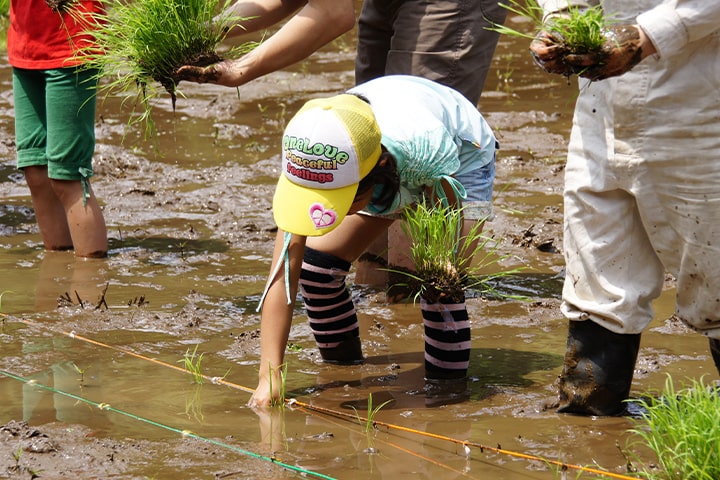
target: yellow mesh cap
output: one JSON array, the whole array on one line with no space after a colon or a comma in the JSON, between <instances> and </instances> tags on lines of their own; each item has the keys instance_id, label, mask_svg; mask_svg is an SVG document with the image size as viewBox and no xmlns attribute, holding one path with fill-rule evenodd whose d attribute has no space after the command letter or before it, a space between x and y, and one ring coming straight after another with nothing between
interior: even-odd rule
<instances>
[{"instance_id":1,"label":"yellow mesh cap","mask_svg":"<svg viewBox=\"0 0 720 480\"><path fill-rule=\"evenodd\" d=\"M290 121L283 135L282 156L282 170L273 201L273 214L278 227L287 232L307 236L322 235L337 227L346 215L355 198L359 181L373 169L381 154L381 134L370 105L353 95L344 94L333 97L313 100L306 103Z\"/></svg>"}]
</instances>

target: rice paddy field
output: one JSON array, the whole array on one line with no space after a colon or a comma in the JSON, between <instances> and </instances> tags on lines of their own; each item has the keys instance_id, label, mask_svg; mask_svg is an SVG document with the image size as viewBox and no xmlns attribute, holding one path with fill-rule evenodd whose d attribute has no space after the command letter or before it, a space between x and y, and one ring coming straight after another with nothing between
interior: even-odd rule
<instances>
[{"instance_id":1,"label":"rice paddy field","mask_svg":"<svg viewBox=\"0 0 720 480\"><path fill-rule=\"evenodd\" d=\"M268 272L274 235L270 201L280 165L280 136L285 122L308 98L338 93L353 85L354 40L353 31L291 69L271 74L239 89L183 84L174 110L169 96L159 96L152 105L159 136L153 144L129 124L128 104L118 95L99 101L94 189L104 208L111 246L107 260L76 260L71 253L44 252L35 223L28 190L15 165L11 71L5 61L0 66L0 422L0 478L235 479L326 478L351 479L484 479L637 478L632 466L655 460L628 430L637 427L632 418L588 418L554 413L554 382L561 368L567 328L558 308L562 276L562 188L563 160L576 92L574 81L547 75L533 65L526 39L502 38L479 107L500 139L494 202L497 217L486 229L503 259L494 269L524 268L497 285L504 291L525 296L525 301L472 297L467 301L474 335L467 396L437 395L424 386L422 324L418 305L388 302L382 286L353 285L354 298L360 315L365 364L346 368L321 363L301 306L298 302L287 355L287 407L258 411L246 407L259 369L259 314L255 311ZM690 333L672 319L674 286L669 279L665 293L656 303L656 319L643 337L632 395L664 388L667 373L679 381L689 377L717 378L705 339Z\"/></svg>"}]
</instances>

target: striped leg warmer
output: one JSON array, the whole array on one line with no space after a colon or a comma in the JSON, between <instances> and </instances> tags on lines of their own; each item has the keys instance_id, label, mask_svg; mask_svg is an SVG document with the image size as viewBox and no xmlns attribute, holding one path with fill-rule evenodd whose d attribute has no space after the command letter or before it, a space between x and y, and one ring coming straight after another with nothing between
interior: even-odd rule
<instances>
[{"instance_id":1,"label":"striped leg warmer","mask_svg":"<svg viewBox=\"0 0 720 480\"><path fill-rule=\"evenodd\" d=\"M305 304L310 326L324 361L331 363L346 364L356 364L363 362L359 332L359 326L353 302L345 283L345 279L351 264L343 259L306 247L299 283L301 294Z\"/></svg>"},{"instance_id":2,"label":"striped leg warmer","mask_svg":"<svg viewBox=\"0 0 720 480\"><path fill-rule=\"evenodd\" d=\"M465 302L454 304L435 303L430 304L421 299L421 307L424 324L425 346L425 361L426 379L452 379L465 378L469 364L471 341L471 333L469 319Z\"/></svg>"}]
</instances>

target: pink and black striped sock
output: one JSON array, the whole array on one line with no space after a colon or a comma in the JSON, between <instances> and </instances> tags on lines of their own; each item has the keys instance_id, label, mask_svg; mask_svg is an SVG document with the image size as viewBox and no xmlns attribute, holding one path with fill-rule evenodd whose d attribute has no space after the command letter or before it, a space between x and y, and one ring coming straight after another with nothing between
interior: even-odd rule
<instances>
[{"instance_id":1,"label":"pink and black striped sock","mask_svg":"<svg viewBox=\"0 0 720 480\"><path fill-rule=\"evenodd\" d=\"M351 264L343 259L306 247L299 283L302 296L305 304L310 326L324 360L337 363L358 363L362 361L359 334L359 324L352 299L345 283Z\"/></svg>"},{"instance_id":2,"label":"pink and black striped sock","mask_svg":"<svg viewBox=\"0 0 720 480\"><path fill-rule=\"evenodd\" d=\"M421 307L424 325L425 347L425 361L426 379L456 379L466 377L469 364L471 341L471 333L470 324L465 302L449 304L443 303L428 304L425 300L421 300Z\"/></svg>"}]
</instances>

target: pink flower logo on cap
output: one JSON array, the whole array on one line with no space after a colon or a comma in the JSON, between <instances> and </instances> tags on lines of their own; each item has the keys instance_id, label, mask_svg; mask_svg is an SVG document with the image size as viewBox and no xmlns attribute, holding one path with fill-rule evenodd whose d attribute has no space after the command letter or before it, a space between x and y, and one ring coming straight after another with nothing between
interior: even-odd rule
<instances>
[{"instance_id":1,"label":"pink flower logo on cap","mask_svg":"<svg viewBox=\"0 0 720 480\"><path fill-rule=\"evenodd\" d=\"M322 204L315 203L310 206L309 211L310 217L316 228L320 229L325 228L331 226L335 223L337 219L337 215L335 211L330 209L326 210Z\"/></svg>"}]
</instances>

